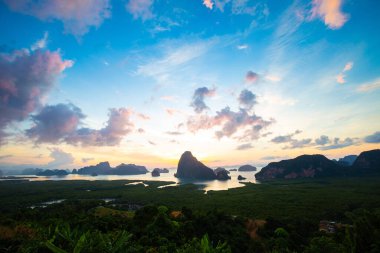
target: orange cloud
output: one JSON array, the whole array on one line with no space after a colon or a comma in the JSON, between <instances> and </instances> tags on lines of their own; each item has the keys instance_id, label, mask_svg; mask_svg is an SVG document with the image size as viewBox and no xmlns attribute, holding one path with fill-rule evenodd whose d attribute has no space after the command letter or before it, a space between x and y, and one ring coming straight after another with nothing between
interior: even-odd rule
<instances>
[{"instance_id":1,"label":"orange cloud","mask_svg":"<svg viewBox=\"0 0 380 253\"><path fill-rule=\"evenodd\" d=\"M327 26L331 29L338 29L344 25L347 21L348 20L348 16L344 13L341 11L341 7L343 0L313 0L313 6L311 12L312 12L311 16L311 20L317 17L321 18Z\"/></svg>"},{"instance_id":2,"label":"orange cloud","mask_svg":"<svg viewBox=\"0 0 380 253\"><path fill-rule=\"evenodd\" d=\"M345 79L345 75L343 73L339 73L336 77L336 81L341 84L344 84L346 82Z\"/></svg>"},{"instance_id":3,"label":"orange cloud","mask_svg":"<svg viewBox=\"0 0 380 253\"><path fill-rule=\"evenodd\" d=\"M339 73L336 77L336 81L341 84L342 84L346 83L346 79L345 81L346 76L345 72L346 72L350 71L353 67L354 63L351 61L349 62L347 62L345 66L344 67L344 68L341 73Z\"/></svg>"},{"instance_id":4,"label":"orange cloud","mask_svg":"<svg viewBox=\"0 0 380 253\"><path fill-rule=\"evenodd\" d=\"M213 0L203 0L203 3L207 8L212 9L214 4L212 1Z\"/></svg>"}]
</instances>

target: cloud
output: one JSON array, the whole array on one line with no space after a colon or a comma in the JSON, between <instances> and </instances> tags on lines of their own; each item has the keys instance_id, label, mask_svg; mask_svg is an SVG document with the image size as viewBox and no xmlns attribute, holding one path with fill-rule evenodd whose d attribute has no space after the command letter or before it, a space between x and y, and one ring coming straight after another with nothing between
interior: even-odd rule
<instances>
[{"instance_id":1,"label":"cloud","mask_svg":"<svg viewBox=\"0 0 380 253\"><path fill-rule=\"evenodd\" d=\"M170 108L166 108L165 110L167 114L171 116L177 113L180 113L180 111L176 109Z\"/></svg>"},{"instance_id":2,"label":"cloud","mask_svg":"<svg viewBox=\"0 0 380 253\"><path fill-rule=\"evenodd\" d=\"M272 139L271 142L280 144L281 143L287 143L290 145L285 146L284 149L293 149L307 147L315 147L320 150L324 150L337 149L345 147L352 145L357 144L357 140L353 138L347 138L341 141L340 138L334 138L332 141L327 135L322 135L313 142L311 138L309 138L298 140L292 137L302 131L298 130L292 134L282 136L278 136Z\"/></svg>"},{"instance_id":3,"label":"cloud","mask_svg":"<svg viewBox=\"0 0 380 253\"><path fill-rule=\"evenodd\" d=\"M241 44L243 45L238 45L237 48L239 50L243 50L248 49L249 46L246 44Z\"/></svg>"},{"instance_id":4,"label":"cloud","mask_svg":"<svg viewBox=\"0 0 380 253\"><path fill-rule=\"evenodd\" d=\"M340 138L334 138L334 139L331 145L324 146L320 147L317 149L324 150L338 149L346 147L353 145L354 145L358 142L356 140L351 138L347 138L343 140L340 140Z\"/></svg>"},{"instance_id":5,"label":"cloud","mask_svg":"<svg viewBox=\"0 0 380 253\"><path fill-rule=\"evenodd\" d=\"M212 0L203 0L203 6L204 4L207 8L212 9L213 9L213 6L214 4Z\"/></svg>"},{"instance_id":6,"label":"cloud","mask_svg":"<svg viewBox=\"0 0 380 253\"><path fill-rule=\"evenodd\" d=\"M124 108L117 109L113 108L109 110L109 118L105 127L98 130L89 128L80 127L82 124L82 120L86 117L79 108L71 104L59 104L57 105L47 106L42 109L40 113L32 116L34 126L26 131L26 135L37 143L56 143L65 142L74 145L80 144L83 146L114 146L119 145L124 136L131 132L134 128L134 126L130 119L132 112L131 110Z\"/></svg>"},{"instance_id":7,"label":"cloud","mask_svg":"<svg viewBox=\"0 0 380 253\"><path fill-rule=\"evenodd\" d=\"M163 56L156 58L149 58L145 64L139 65L135 74L144 76L151 77L157 81L157 83L166 85L170 81L172 76L178 75L183 73L182 67L198 58L202 56L209 50L210 50L217 41L217 39L213 39L205 41L198 41L196 42L183 44L183 41L177 40L173 42L160 44L155 50L156 51L164 50Z\"/></svg>"},{"instance_id":8,"label":"cloud","mask_svg":"<svg viewBox=\"0 0 380 253\"><path fill-rule=\"evenodd\" d=\"M242 14L254 16L255 15L261 17L265 17L269 15L269 9L267 5L262 3L257 3L256 5L253 1L243 0L232 0L231 12L236 15L244 15Z\"/></svg>"},{"instance_id":9,"label":"cloud","mask_svg":"<svg viewBox=\"0 0 380 253\"><path fill-rule=\"evenodd\" d=\"M77 107L71 104L58 104L56 105L49 105L44 107L38 114L31 116L34 126L26 131L26 135L31 138L35 140L36 143L55 143L59 142L64 138L70 135L77 130L78 126L85 117L80 108Z\"/></svg>"},{"instance_id":10,"label":"cloud","mask_svg":"<svg viewBox=\"0 0 380 253\"><path fill-rule=\"evenodd\" d=\"M354 63L351 61L349 62L347 62L343 70L343 72L350 71L353 67Z\"/></svg>"},{"instance_id":11,"label":"cloud","mask_svg":"<svg viewBox=\"0 0 380 253\"><path fill-rule=\"evenodd\" d=\"M240 96L239 94L238 100L241 106L246 109L248 110L252 109L255 104L257 103L256 99L256 95L254 94L250 91L246 89L242 91L241 90Z\"/></svg>"},{"instance_id":12,"label":"cloud","mask_svg":"<svg viewBox=\"0 0 380 253\"><path fill-rule=\"evenodd\" d=\"M313 5L311 11L311 19L319 18L323 20L326 25L331 29L338 29L342 27L347 21L349 16L341 11L341 7L343 0L313 0L312 5Z\"/></svg>"},{"instance_id":13,"label":"cloud","mask_svg":"<svg viewBox=\"0 0 380 253\"><path fill-rule=\"evenodd\" d=\"M141 19L144 21L150 19L152 19L154 16L152 12L152 8L154 1L155 0L128 0L130 1L126 4L126 8L129 13L131 13L134 19Z\"/></svg>"},{"instance_id":14,"label":"cloud","mask_svg":"<svg viewBox=\"0 0 380 253\"><path fill-rule=\"evenodd\" d=\"M178 100L178 97L176 96L161 96L160 98L161 100L174 102Z\"/></svg>"},{"instance_id":15,"label":"cloud","mask_svg":"<svg viewBox=\"0 0 380 253\"><path fill-rule=\"evenodd\" d=\"M53 158L53 161L49 162L47 165L48 168L52 168L53 167L55 168L69 165L73 163L75 159L74 158L72 155L72 154L64 152L64 151L58 148L55 148L51 149L50 157Z\"/></svg>"},{"instance_id":16,"label":"cloud","mask_svg":"<svg viewBox=\"0 0 380 253\"><path fill-rule=\"evenodd\" d=\"M260 159L262 160L278 160L287 158L288 157L278 156L265 156Z\"/></svg>"},{"instance_id":17,"label":"cloud","mask_svg":"<svg viewBox=\"0 0 380 253\"><path fill-rule=\"evenodd\" d=\"M286 135L282 135L274 137L271 141L271 142L279 144L280 143L285 143L292 142L294 140L293 137L294 136L302 132L303 131L298 130L297 129L294 133Z\"/></svg>"},{"instance_id":18,"label":"cloud","mask_svg":"<svg viewBox=\"0 0 380 253\"><path fill-rule=\"evenodd\" d=\"M282 135L274 137L271 141L271 142L279 144L287 143L288 145L283 148L284 149L291 149L302 148L314 145L311 138L304 139L298 140L292 137L299 134L303 132L300 130L296 130L294 133L286 135Z\"/></svg>"},{"instance_id":19,"label":"cloud","mask_svg":"<svg viewBox=\"0 0 380 253\"><path fill-rule=\"evenodd\" d=\"M253 83L257 82L259 78L259 75L256 73L252 71L248 71L246 74L245 79L246 83L252 84Z\"/></svg>"},{"instance_id":20,"label":"cloud","mask_svg":"<svg viewBox=\"0 0 380 253\"><path fill-rule=\"evenodd\" d=\"M315 139L315 143L318 145L322 145L322 146L327 144L331 142L328 136L324 135L320 136L319 138Z\"/></svg>"},{"instance_id":21,"label":"cloud","mask_svg":"<svg viewBox=\"0 0 380 253\"><path fill-rule=\"evenodd\" d=\"M166 134L171 135L183 135L184 133L183 132L175 131L169 131L165 132Z\"/></svg>"},{"instance_id":22,"label":"cloud","mask_svg":"<svg viewBox=\"0 0 380 253\"><path fill-rule=\"evenodd\" d=\"M13 155L0 155L0 160L8 158L13 157Z\"/></svg>"},{"instance_id":23,"label":"cloud","mask_svg":"<svg viewBox=\"0 0 380 253\"><path fill-rule=\"evenodd\" d=\"M225 6L228 5L231 7L230 10L232 14L237 15L247 15L256 16L256 19L263 18L267 17L269 14L269 9L266 3L257 3L257 1L239 0L214 0L215 6L222 12L226 11L225 10Z\"/></svg>"},{"instance_id":24,"label":"cloud","mask_svg":"<svg viewBox=\"0 0 380 253\"><path fill-rule=\"evenodd\" d=\"M151 119L150 116L146 115L142 113L136 113L136 116L143 120L150 120Z\"/></svg>"},{"instance_id":25,"label":"cloud","mask_svg":"<svg viewBox=\"0 0 380 253\"><path fill-rule=\"evenodd\" d=\"M216 90L214 89L209 89L206 87L200 87L195 90L193 96L190 106L193 107L195 112L197 113L201 113L205 110L209 109L207 105L206 105L204 101L206 97L211 97L215 95Z\"/></svg>"},{"instance_id":26,"label":"cloud","mask_svg":"<svg viewBox=\"0 0 380 253\"><path fill-rule=\"evenodd\" d=\"M98 27L103 23L104 19L111 17L111 7L108 0L72 0L68 1L56 0L42 0L38 1L30 0L4 0L5 4L13 11L33 16L43 21L58 20L63 23L65 32L70 33L76 36L81 36L87 33L91 27Z\"/></svg>"},{"instance_id":27,"label":"cloud","mask_svg":"<svg viewBox=\"0 0 380 253\"><path fill-rule=\"evenodd\" d=\"M346 76L345 72L346 72L350 71L353 67L354 63L351 61L349 62L347 62L343 69L341 73L339 73L336 77L336 81L341 84L345 83L346 82L345 78Z\"/></svg>"},{"instance_id":28,"label":"cloud","mask_svg":"<svg viewBox=\"0 0 380 253\"><path fill-rule=\"evenodd\" d=\"M80 160L84 163L86 163L90 161L94 160L94 158L83 158Z\"/></svg>"},{"instance_id":29,"label":"cloud","mask_svg":"<svg viewBox=\"0 0 380 253\"><path fill-rule=\"evenodd\" d=\"M369 92L380 88L380 78L379 78L375 80L374 81L362 84L357 87L357 91L360 92Z\"/></svg>"},{"instance_id":30,"label":"cloud","mask_svg":"<svg viewBox=\"0 0 380 253\"><path fill-rule=\"evenodd\" d=\"M266 75L264 78L269 81L274 82L278 82L282 80L281 77L274 75Z\"/></svg>"},{"instance_id":31,"label":"cloud","mask_svg":"<svg viewBox=\"0 0 380 253\"><path fill-rule=\"evenodd\" d=\"M235 135L238 131L242 130L244 134L234 137L241 141L251 140L255 140L259 138L262 130L266 129L270 125L275 121L273 120L266 121L261 117L242 108L236 112L232 111L228 106L221 110L222 111L217 111L215 116L201 115L193 116L188 118L187 125L189 131L194 133L200 130L210 129L218 126L222 127L214 133L218 139L225 137L231 137Z\"/></svg>"},{"instance_id":32,"label":"cloud","mask_svg":"<svg viewBox=\"0 0 380 253\"><path fill-rule=\"evenodd\" d=\"M339 73L336 77L336 81L341 84L344 84L346 82L345 79L346 75L342 73Z\"/></svg>"},{"instance_id":33,"label":"cloud","mask_svg":"<svg viewBox=\"0 0 380 253\"><path fill-rule=\"evenodd\" d=\"M130 120L130 118L132 111L126 108L110 108L109 111L109 118L105 127L99 130L92 129L88 128L81 128L72 134L66 137L65 141L70 144L74 144L75 145L80 143L83 146L115 146L119 145L123 138L128 134L134 130L134 124Z\"/></svg>"},{"instance_id":34,"label":"cloud","mask_svg":"<svg viewBox=\"0 0 380 253\"><path fill-rule=\"evenodd\" d=\"M31 113L41 107L46 97L53 87L58 76L66 69L73 65L73 61L67 60L63 60L58 52L53 52L46 50L37 49L33 52L26 49L14 51L10 53L1 53L0 58L0 144L5 142L6 133L5 128L11 123L25 120Z\"/></svg>"},{"instance_id":35,"label":"cloud","mask_svg":"<svg viewBox=\"0 0 380 253\"><path fill-rule=\"evenodd\" d=\"M31 47L31 50L34 51L38 49L42 49L46 47L47 46L48 36L48 32L45 32L43 38L42 38L34 43Z\"/></svg>"},{"instance_id":36,"label":"cloud","mask_svg":"<svg viewBox=\"0 0 380 253\"><path fill-rule=\"evenodd\" d=\"M249 143L245 143L247 144L242 144L238 146L237 146L236 150L246 150L251 149L254 147Z\"/></svg>"},{"instance_id":37,"label":"cloud","mask_svg":"<svg viewBox=\"0 0 380 253\"><path fill-rule=\"evenodd\" d=\"M312 139L308 138L309 139L304 139L300 140L292 139L290 142L290 146L287 146L283 148L285 149L291 149L302 148L314 145L312 143Z\"/></svg>"},{"instance_id":38,"label":"cloud","mask_svg":"<svg viewBox=\"0 0 380 253\"><path fill-rule=\"evenodd\" d=\"M380 131L379 131L377 132L376 132L373 134L365 137L364 140L365 142L370 143L380 143Z\"/></svg>"}]
</instances>

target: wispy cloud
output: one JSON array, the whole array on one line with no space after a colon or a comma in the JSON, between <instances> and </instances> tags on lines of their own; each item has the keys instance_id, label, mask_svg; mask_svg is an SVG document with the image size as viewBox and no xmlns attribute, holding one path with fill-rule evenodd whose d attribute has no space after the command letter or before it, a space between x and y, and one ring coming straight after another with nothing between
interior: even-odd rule
<instances>
[{"instance_id":1,"label":"wispy cloud","mask_svg":"<svg viewBox=\"0 0 380 253\"><path fill-rule=\"evenodd\" d=\"M34 51L38 49L42 49L46 47L47 46L48 38L48 32L45 32L43 38L42 38L34 43L31 47L31 50Z\"/></svg>"},{"instance_id":2,"label":"wispy cloud","mask_svg":"<svg viewBox=\"0 0 380 253\"><path fill-rule=\"evenodd\" d=\"M252 143L245 143L247 144L242 144L236 147L236 150L246 150L251 149L254 147L250 144Z\"/></svg>"},{"instance_id":3,"label":"wispy cloud","mask_svg":"<svg viewBox=\"0 0 380 253\"><path fill-rule=\"evenodd\" d=\"M339 138L334 138L334 141L333 139L332 144L319 147L318 148L318 149L323 150L339 149L342 148L354 145L358 143L356 139L351 138L347 138L343 140L342 140Z\"/></svg>"},{"instance_id":4,"label":"wispy cloud","mask_svg":"<svg viewBox=\"0 0 380 253\"><path fill-rule=\"evenodd\" d=\"M302 132L298 130L293 133L286 135L282 135L272 138L271 142L279 144L289 144L285 146L284 145L283 149L294 149L308 147L315 147L320 150L325 150L338 149L346 147L357 144L358 140L355 138L346 138L342 140L340 138L336 138L330 139L327 135L322 135L314 141L310 138L301 139L299 140L294 138L294 136Z\"/></svg>"},{"instance_id":5,"label":"wispy cloud","mask_svg":"<svg viewBox=\"0 0 380 253\"><path fill-rule=\"evenodd\" d=\"M141 19L144 21L150 19L154 17L152 10L152 5L153 7L154 0L128 0L130 1L126 4L126 8L129 13L131 13L134 19Z\"/></svg>"},{"instance_id":6,"label":"wispy cloud","mask_svg":"<svg viewBox=\"0 0 380 253\"><path fill-rule=\"evenodd\" d=\"M0 155L0 160L13 157L13 155Z\"/></svg>"},{"instance_id":7,"label":"wispy cloud","mask_svg":"<svg viewBox=\"0 0 380 253\"><path fill-rule=\"evenodd\" d=\"M80 160L84 163L86 163L90 161L94 160L94 158L85 158L87 157L83 158Z\"/></svg>"},{"instance_id":8,"label":"wispy cloud","mask_svg":"<svg viewBox=\"0 0 380 253\"><path fill-rule=\"evenodd\" d=\"M362 84L357 87L357 91L360 92L369 92L380 88L380 78L377 79L367 83Z\"/></svg>"},{"instance_id":9,"label":"wispy cloud","mask_svg":"<svg viewBox=\"0 0 380 253\"><path fill-rule=\"evenodd\" d=\"M236 48L239 50L244 50L249 48L250 47L246 44L240 44L242 45L238 45Z\"/></svg>"},{"instance_id":10,"label":"wispy cloud","mask_svg":"<svg viewBox=\"0 0 380 253\"><path fill-rule=\"evenodd\" d=\"M172 41L163 45L158 45L155 51L163 53L161 57L145 59L147 63L139 65L137 69L136 74L153 78L157 83L161 84L166 85L173 75L179 75L183 67L190 63L194 60L204 55L216 42L215 40L211 39L212 40L198 41L191 43L189 43L183 40L179 41Z\"/></svg>"}]
</instances>

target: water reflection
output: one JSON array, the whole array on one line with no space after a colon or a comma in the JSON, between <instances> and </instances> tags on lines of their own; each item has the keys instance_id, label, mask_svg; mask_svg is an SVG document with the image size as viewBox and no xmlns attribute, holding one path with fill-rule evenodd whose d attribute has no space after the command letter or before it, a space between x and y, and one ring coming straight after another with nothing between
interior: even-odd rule
<instances>
[{"instance_id":1,"label":"water reflection","mask_svg":"<svg viewBox=\"0 0 380 253\"><path fill-rule=\"evenodd\" d=\"M32 178L28 178L28 180L33 181L45 181L49 180L53 181L70 180L88 180L92 181L101 180L138 180L138 182L129 183L128 185L144 184L145 187L149 186L142 181L161 181L174 182L171 184L158 187L161 188L172 186L176 186L180 184L186 184L191 183L197 185L202 189L206 191L214 190L214 191L231 189L232 188L242 187L244 186L243 182L257 183L254 176L258 172L246 172L232 171L230 172L231 180L222 181L216 180L184 180L174 177L175 170L169 170L169 173L161 173L159 177L152 177L150 173L138 175L100 175L96 176L86 175L70 174L66 176L35 176ZM246 178L245 180L237 180L237 177L240 175ZM29 177L27 176L19 177L24 178Z\"/></svg>"}]
</instances>

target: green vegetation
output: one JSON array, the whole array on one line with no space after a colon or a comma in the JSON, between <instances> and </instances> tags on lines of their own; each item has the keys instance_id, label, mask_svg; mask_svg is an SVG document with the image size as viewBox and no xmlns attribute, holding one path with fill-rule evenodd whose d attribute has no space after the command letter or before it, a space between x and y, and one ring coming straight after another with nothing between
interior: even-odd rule
<instances>
[{"instance_id":1,"label":"green vegetation","mask_svg":"<svg viewBox=\"0 0 380 253\"><path fill-rule=\"evenodd\" d=\"M178 187L156 188L171 182L144 182L150 186L136 185L125 185L132 181L46 181L38 182L16 181L0 181L0 252L170 252L359 252L380 252L380 177L371 178L342 178L338 179L279 181L262 184L249 184L245 187L216 192L212 191L206 194L193 185L183 185ZM330 233L319 232L319 220L337 221L334 232ZM62 203L41 206L45 202L65 199Z\"/></svg>"}]
</instances>

